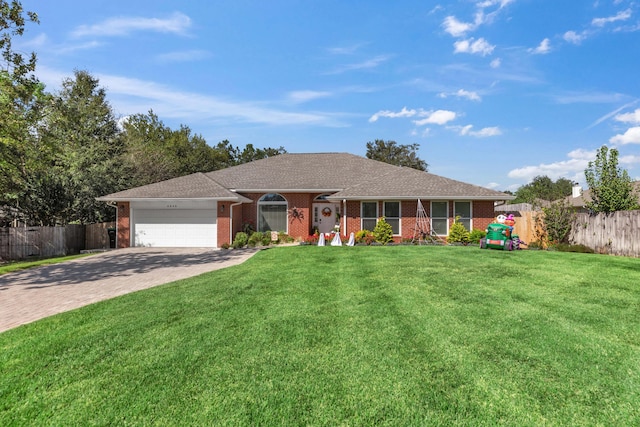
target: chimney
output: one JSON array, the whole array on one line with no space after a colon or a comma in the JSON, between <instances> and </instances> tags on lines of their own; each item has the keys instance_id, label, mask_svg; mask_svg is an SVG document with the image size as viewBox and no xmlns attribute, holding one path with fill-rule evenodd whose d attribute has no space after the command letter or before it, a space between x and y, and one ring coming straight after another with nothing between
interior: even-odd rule
<instances>
[{"instance_id":1,"label":"chimney","mask_svg":"<svg viewBox=\"0 0 640 427\"><path fill-rule=\"evenodd\" d=\"M576 184L572 188L572 197L575 198L580 197L582 194L582 188L581 186Z\"/></svg>"}]
</instances>

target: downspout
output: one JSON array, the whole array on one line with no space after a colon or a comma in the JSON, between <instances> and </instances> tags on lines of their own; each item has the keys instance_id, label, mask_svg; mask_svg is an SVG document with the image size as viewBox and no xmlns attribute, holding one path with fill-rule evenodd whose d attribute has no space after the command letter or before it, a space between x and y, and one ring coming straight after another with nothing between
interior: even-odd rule
<instances>
[{"instance_id":1,"label":"downspout","mask_svg":"<svg viewBox=\"0 0 640 427\"><path fill-rule=\"evenodd\" d=\"M344 225L343 230L343 236L347 237L347 203L346 199L343 199L343 221Z\"/></svg>"},{"instance_id":2,"label":"downspout","mask_svg":"<svg viewBox=\"0 0 640 427\"><path fill-rule=\"evenodd\" d=\"M234 206L238 206L242 204L242 202L236 202L238 203L231 204L230 207L230 229L229 233L230 240L229 238L230 245L233 241L233 208Z\"/></svg>"}]
</instances>

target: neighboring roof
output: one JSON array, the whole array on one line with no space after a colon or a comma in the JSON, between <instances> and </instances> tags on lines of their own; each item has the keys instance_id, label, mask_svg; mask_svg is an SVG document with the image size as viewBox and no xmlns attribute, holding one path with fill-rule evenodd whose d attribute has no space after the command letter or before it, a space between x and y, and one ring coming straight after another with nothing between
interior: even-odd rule
<instances>
[{"instance_id":1,"label":"neighboring roof","mask_svg":"<svg viewBox=\"0 0 640 427\"><path fill-rule=\"evenodd\" d=\"M565 197L564 200L568 202L570 206L577 208L584 208L586 203L591 201L591 189L581 191L581 196L576 197L570 196ZM638 203L640 203L640 180L632 182L634 190L638 197Z\"/></svg>"},{"instance_id":2,"label":"neighboring roof","mask_svg":"<svg viewBox=\"0 0 640 427\"><path fill-rule=\"evenodd\" d=\"M141 199L208 199L221 200L242 201L246 202L251 200L234 193L223 187L202 173L193 174L171 179L164 181L130 189L104 196L96 199L102 201L127 201Z\"/></svg>"},{"instance_id":3,"label":"neighboring roof","mask_svg":"<svg viewBox=\"0 0 640 427\"><path fill-rule=\"evenodd\" d=\"M303 192L334 193L328 198L357 200L386 198L403 199L423 198L428 199L487 200L512 200L513 196L500 192L410 168L396 166L347 153L324 153L294 154L288 153L220 170L190 175L113 194L99 199L110 201L132 198L189 198L208 197L221 198L230 194L239 197L238 193L263 192Z\"/></svg>"}]
</instances>

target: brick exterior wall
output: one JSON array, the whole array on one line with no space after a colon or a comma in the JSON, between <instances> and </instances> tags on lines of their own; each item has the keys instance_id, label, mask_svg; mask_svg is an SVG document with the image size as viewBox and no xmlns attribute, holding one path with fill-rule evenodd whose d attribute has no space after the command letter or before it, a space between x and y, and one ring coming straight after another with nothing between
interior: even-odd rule
<instances>
[{"instance_id":1,"label":"brick exterior wall","mask_svg":"<svg viewBox=\"0 0 640 427\"><path fill-rule=\"evenodd\" d=\"M472 207L473 220L472 221L472 227L475 229L486 230L486 229L490 223L494 222L495 216L494 205L494 201L474 201Z\"/></svg>"},{"instance_id":2,"label":"brick exterior wall","mask_svg":"<svg viewBox=\"0 0 640 427\"><path fill-rule=\"evenodd\" d=\"M254 201L250 203L245 203L233 207L233 222L231 218L231 208L232 202L219 202L217 209L217 227L218 231L217 242L218 247L226 244L231 244L236 233L242 230L243 223L249 222L257 227L257 202L266 193L251 193L242 195ZM312 232L313 224L312 206L315 198L322 193L280 193L288 202L288 209L295 207L302 213L302 217L296 219L288 218L288 234L297 239L304 239ZM402 238L413 238L415 230L416 222L417 201L401 201L401 234L393 237L395 242L400 242ZM490 223L494 222L495 216L493 201L472 201L472 228L485 230ZM357 233L361 228L361 201L347 201L346 208L346 231L344 212L340 218L341 235L348 237L352 232ZM117 206L118 211L117 232L117 248L126 248L130 246L130 202L119 202ZM454 202L449 200L449 227L454 223ZM430 201L421 200L428 217L430 215ZM378 201L378 214L383 214L383 201ZM340 210L344 209L344 204L340 201Z\"/></svg>"},{"instance_id":3,"label":"brick exterior wall","mask_svg":"<svg viewBox=\"0 0 640 427\"><path fill-rule=\"evenodd\" d=\"M220 247L225 244L230 244L230 228L231 224L230 217L231 213L230 202L217 202L217 246Z\"/></svg>"},{"instance_id":4,"label":"brick exterior wall","mask_svg":"<svg viewBox=\"0 0 640 427\"><path fill-rule=\"evenodd\" d=\"M117 248L126 248L130 247L130 202L118 202L117 207Z\"/></svg>"}]
</instances>

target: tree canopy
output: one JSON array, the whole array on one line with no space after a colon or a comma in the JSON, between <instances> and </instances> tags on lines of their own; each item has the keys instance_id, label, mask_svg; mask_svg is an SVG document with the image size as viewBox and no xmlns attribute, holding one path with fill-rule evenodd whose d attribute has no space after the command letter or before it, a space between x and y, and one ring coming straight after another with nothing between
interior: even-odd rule
<instances>
[{"instance_id":1,"label":"tree canopy","mask_svg":"<svg viewBox=\"0 0 640 427\"><path fill-rule=\"evenodd\" d=\"M510 203L528 203L535 204L537 200L555 201L571 195L572 193L573 182L566 178L558 178L555 182L547 176L536 176L531 182L520 187L515 193L515 199Z\"/></svg>"},{"instance_id":2,"label":"tree canopy","mask_svg":"<svg viewBox=\"0 0 640 427\"><path fill-rule=\"evenodd\" d=\"M609 213L624 210L638 209L638 197L634 190L633 184L626 170L622 169L618 166L618 150L614 148L610 150L607 146L602 146L597 152L595 160L588 163L588 167L585 171L585 177L590 190L591 200L585 203L585 207L595 213Z\"/></svg>"},{"instance_id":3,"label":"tree canopy","mask_svg":"<svg viewBox=\"0 0 640 427\"><path fill-rule=\"evenodd\" d=\"M400 145L395 141L387 141L376 139L375 141L366 143L367 150L366 155L367 158L380 161L398 166L408 167L424 171L428 171L428 164L423 160L418 157L416 152L420 144Z\"/></svg>"}]
</instances>

